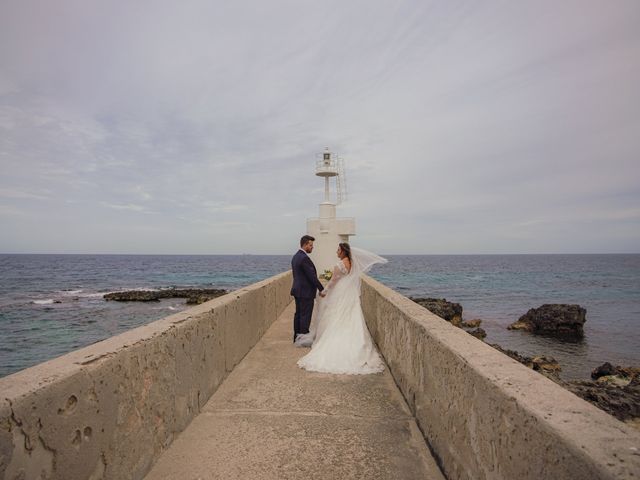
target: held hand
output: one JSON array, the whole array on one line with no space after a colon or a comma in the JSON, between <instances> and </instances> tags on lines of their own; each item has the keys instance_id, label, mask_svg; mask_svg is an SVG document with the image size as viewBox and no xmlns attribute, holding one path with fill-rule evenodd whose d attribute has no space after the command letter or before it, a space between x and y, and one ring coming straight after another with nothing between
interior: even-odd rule
<instances>
[{"instance_id":1,"label":"held hand","mask_svg":"<svg viewBox=\"0 0 640 480\"><path fill-rule=\"evenodd\" d=\"M323 291L319 293L319 296L323 298L326 296L326 292L324 291Z\"/></svg>"}]
</instances>

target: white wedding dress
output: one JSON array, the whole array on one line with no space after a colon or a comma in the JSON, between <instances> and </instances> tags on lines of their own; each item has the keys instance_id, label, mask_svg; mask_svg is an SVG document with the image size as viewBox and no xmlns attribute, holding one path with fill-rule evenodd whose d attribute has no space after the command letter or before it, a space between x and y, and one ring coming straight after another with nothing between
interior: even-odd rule
<instances>
[{"instance_id":1,"label":"white wedding dress","mask_svg":"<svg viewBox=\"0 0 640 480\"><path fill-rule=\"evenodd\" d=\"M344 374L369 374L384 371L384 364L377 351L365 322L360 301L361 274L369 270L374 264L387 262L387 260L365 250L351 247L352 264L350 273L340 260L333 269L332 278L325 289L326 297L317 299L308 334L299 335L296 340L296 346L312 346L311 351L297 362L299 366L309 371Z\"/></svg>"}]
</instances>

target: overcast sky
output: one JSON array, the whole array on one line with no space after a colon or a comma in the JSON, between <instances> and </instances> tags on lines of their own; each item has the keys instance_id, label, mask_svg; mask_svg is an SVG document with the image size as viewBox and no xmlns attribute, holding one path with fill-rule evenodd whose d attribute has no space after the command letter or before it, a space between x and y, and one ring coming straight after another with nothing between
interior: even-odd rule
<instances>
[{"instance_id":1,"label":"overcast sky","mask_svg":"<svg viewBox=\"0 0 640 480\"><path fill-rule=\"evenodd\" d=\"M331 1L171 1L2 0L0 10L0 253L291 253L322 198L322 181L314 175L315 157L328 145L346 160L349 198L338 214L356 217L357 233L351 243L383 253L545 253L640 252L640 1L625 1Z\"/></svg>"}]
</instances>

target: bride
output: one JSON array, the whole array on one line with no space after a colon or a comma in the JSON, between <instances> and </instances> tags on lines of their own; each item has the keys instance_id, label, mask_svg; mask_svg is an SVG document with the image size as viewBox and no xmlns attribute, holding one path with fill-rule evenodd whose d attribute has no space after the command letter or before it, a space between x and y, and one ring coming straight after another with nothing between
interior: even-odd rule
<instances>
[{"instance_id":1,"label":"bride","mask_svg":"<svg viewBox=\"0 0 640 480\"><path fill-rule=\"evenodd\" d=\"M296 346L312 346L311 351L297 362L299 366L310 371L346 374L365 374L382 372L384 365L374 345L370 334L365 323L360 301L361 274L368 271L374 264L387 262L387 260L368 251L352 247L347 243L339 243L337 254L340 260L334 267L331 279L321 295L324 299L320 301L312 319L309 333L297 336Z\"/></svg>"}]
</instances>

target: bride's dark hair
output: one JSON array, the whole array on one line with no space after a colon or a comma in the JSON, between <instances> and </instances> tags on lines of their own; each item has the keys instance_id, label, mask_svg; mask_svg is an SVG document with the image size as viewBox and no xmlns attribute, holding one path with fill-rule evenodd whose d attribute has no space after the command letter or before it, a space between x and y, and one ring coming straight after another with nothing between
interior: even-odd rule
<instances>
[{"instance_id":1,"label":"bride's dark hair","mask_svg":"<svg viewBox=\"0 0 640 480\"><path fill-rule=\"evenodd\" d=\"M352 259L351 248L349 244L345 242L346 243L339 243L339 247L346 255L351 263L352 263Z\"/></svg>"}]
</instances>

